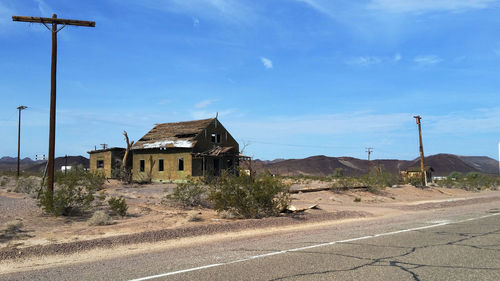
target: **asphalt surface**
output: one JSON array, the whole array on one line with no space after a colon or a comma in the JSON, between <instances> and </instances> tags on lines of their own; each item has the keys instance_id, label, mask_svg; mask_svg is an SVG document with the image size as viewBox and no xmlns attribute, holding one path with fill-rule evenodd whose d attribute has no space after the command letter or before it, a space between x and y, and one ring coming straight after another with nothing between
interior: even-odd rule
<instances>
[{"instance_id":1,"label":"asphalt surface","mask_svg":"<svg viewBox=\"0 0 500 281\"><path fill-rule=\"evenodd\" d=\"M492 203L412 213L402 216L351 222L293 232L207 243L200 241L199 245L160 250L155 252L96 261L0 275L0 280L130 280L142 278L152 278L142 280L500 280L500 216L497 203Z\"/></svg>"}]
</instances>

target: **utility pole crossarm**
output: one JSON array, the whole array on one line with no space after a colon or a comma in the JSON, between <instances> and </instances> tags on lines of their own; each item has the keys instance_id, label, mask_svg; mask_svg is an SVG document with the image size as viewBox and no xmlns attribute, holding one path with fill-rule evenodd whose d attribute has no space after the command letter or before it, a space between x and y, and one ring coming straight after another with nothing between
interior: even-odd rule
<instances>
[{"instance_id":1,"label":"utility pole crossarm","mask_svg":"<svg viewBox=\"0 0 500 281\"><path fill-rule=\"evenodd\" d=\"M52 24L73 25L78 26L95 27L95 22L93 21L89 21L75 20L69 19L49 18L41 17L19 16L12 16L12 21L26 22L39 23Z\"/></svg>"}]
</instances>

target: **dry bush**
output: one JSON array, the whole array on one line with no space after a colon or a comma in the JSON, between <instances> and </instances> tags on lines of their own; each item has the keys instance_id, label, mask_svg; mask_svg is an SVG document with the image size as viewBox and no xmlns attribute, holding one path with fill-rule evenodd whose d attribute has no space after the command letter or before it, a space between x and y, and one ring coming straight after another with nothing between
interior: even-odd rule
<instances>
[{"instance_id":1,"label":"dry bush","mask_svg":"<svg viewBox=\"0 0 500 281\"><path fill-rule=\"evenodd\" d=\"M187 220L190 222L195 222L202 221L202 217L200 216L199 212L189 212L187 216Z\"/></svg>"},{"instance_id":2,"label":"dry bush","mask_svg":"<svg viewBox=\"0 0 500 281\"><path fill-rule=\"evenodd\" d=\"M21 231L21 229L24 225L22 221L20 220L11 220L13 221L9 221L4 224L4 232L7 234L16 234L16 233Z\"/></svg>"},{"instance_id":3,"label":"dry bush","mask_svg":"<svg viewBox=\"0 0 500 281\"><path fill-rule=\"evenodd\" d=\"M112 218L107 214L103 211L95 211L93 215L88 221L88 225L92 226L96 226L109 225L113 223Z\"/></svg>"}]
</instances>

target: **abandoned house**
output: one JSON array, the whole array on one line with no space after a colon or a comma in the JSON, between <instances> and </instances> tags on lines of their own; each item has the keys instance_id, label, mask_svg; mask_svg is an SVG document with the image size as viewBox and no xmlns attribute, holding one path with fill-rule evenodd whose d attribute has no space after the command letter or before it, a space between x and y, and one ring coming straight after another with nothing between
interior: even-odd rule
<instances>
[{"instance_id":1,"label":"abandoned house","mask_svg":"<svg viewBox=\"0 0 500 281\"><path fill-rule=\"evenodd\" d=\"M400 172L404 182L408 183L412 179L420 179L422 174L421 171L421 167L419 166L417 167L410 167ZM434 172L433 168L429 166L425 166L424 171L425 169L425 177L426 183L428 183L432 182L432 172Z\"/></svg>"},{"instance_id":2,"label":"abandoned house","mask_svg":"<svg viewBox=\"0 0 500 281\"><path fill-rule=\"evenodd\" d=\"M158 182L184 179L190 176L195 177L199 176L220 175L222 170L235 171L239 164L239 144L216 118L207 119L183 122L158 124L131 147L132 161L132 177L134 181L153 181Z\"/></svg>"},{"instance_id":3,"label":"abandoned house","mask_svg":"<svg viewBox=\"0 0 500 281\"><path fill-rule=\"evenodd\" d=\"M100 149L96 149L88 152L90 156L90 171L95 173L96 172L100 172L104 174L106 178L117 178L120 170L125 150L124 148L113 147L113 148Z\"/></svg>"}]
</instances>

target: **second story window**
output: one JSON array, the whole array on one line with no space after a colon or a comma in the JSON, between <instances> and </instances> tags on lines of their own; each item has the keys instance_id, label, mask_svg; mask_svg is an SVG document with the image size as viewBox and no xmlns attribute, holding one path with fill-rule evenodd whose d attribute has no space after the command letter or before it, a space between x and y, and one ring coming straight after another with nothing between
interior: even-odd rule
<instances>
[{"instance_id":1,"label":"second story window","mask_svg":"<svg viewBox=\"0 0 500 281\"><path fill-rule=\"evenodd\" d=\"M221 141L221 136L222 135L213 133L212 135L211 133L211 142L214 143L220 143Z\"/></svg>"}]
</instances>

